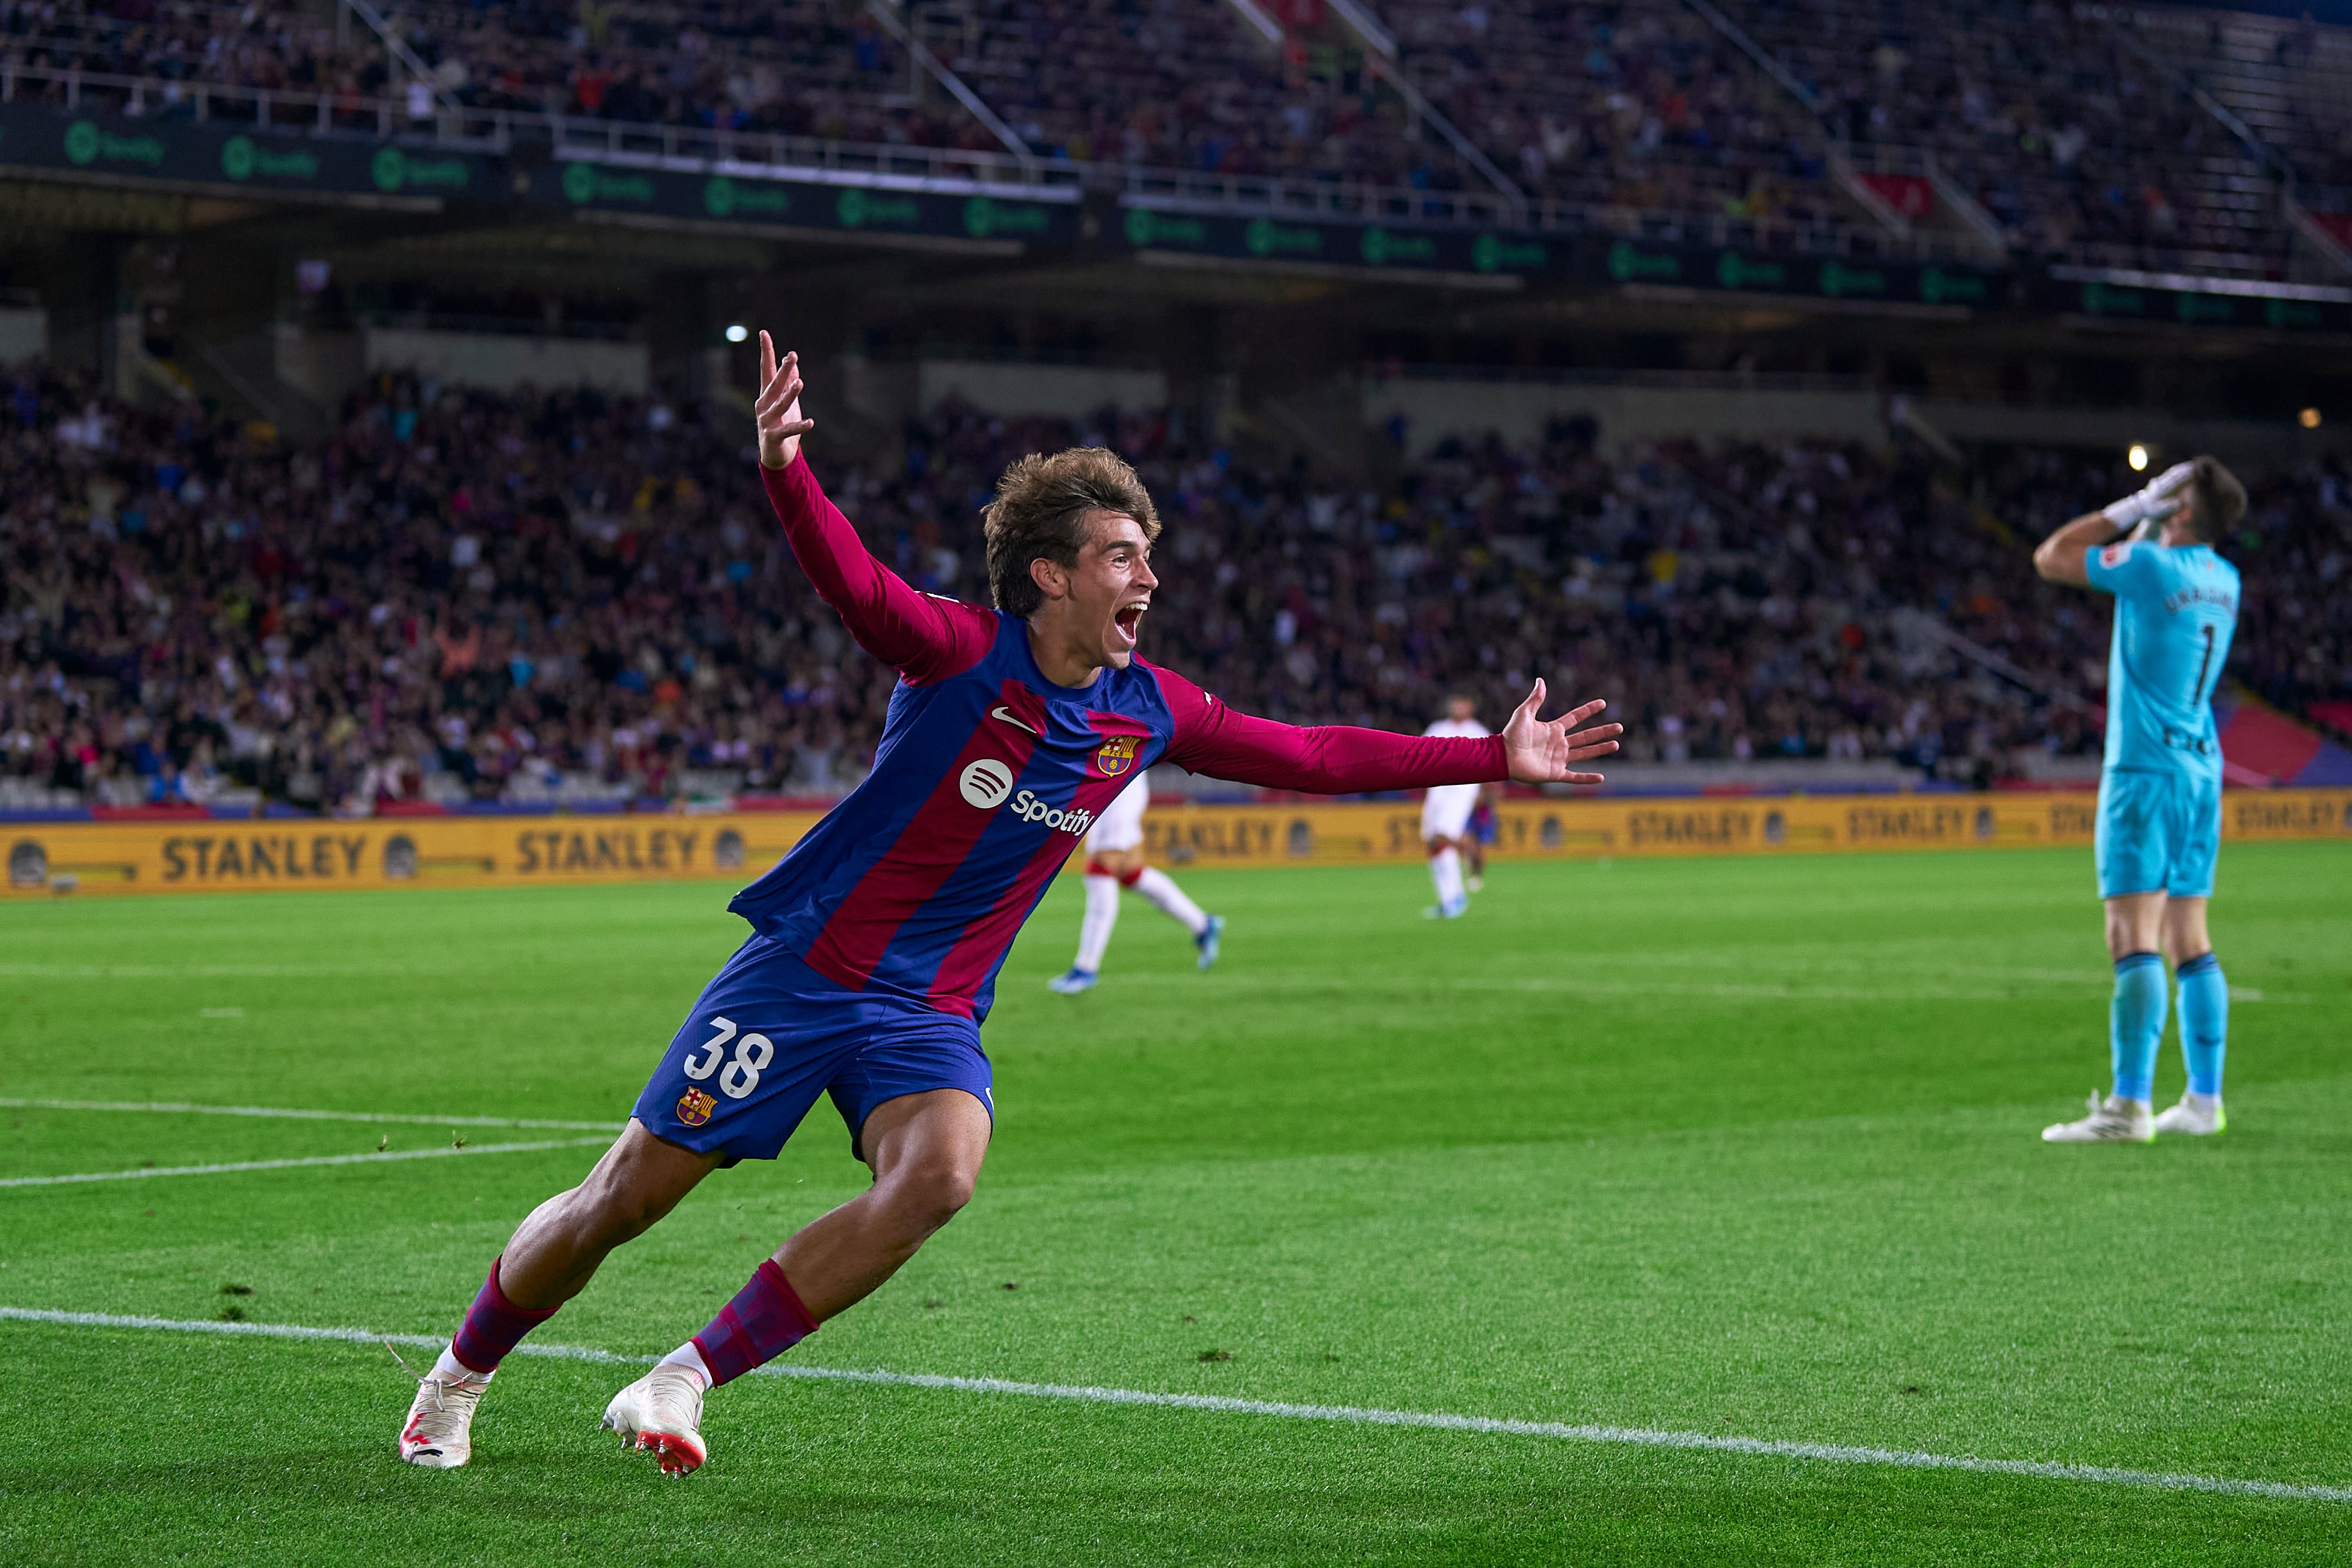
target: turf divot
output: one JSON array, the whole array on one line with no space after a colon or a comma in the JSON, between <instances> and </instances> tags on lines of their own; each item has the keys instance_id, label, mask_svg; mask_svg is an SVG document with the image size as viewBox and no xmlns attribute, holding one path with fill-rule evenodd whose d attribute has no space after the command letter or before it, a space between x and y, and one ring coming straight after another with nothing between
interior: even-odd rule
<instances>
[{"instance_id":1,"label":"turf divot","mask_svg":"<svg viewBox=\"0 0 2352 1568\"><path fill-rule=\"evenodd\" d=\"M1960 1471L2028 1479L2339 1504L2352 1503L2352 1487L2305 1485L2245 1479L1729 1436L1422 1412L1291 1403L1107 1387L772 1363L756 1369L757 1375L1242 1416L1471 1433L1914 1469ZM68 1326L362 1343L388 1343L438 1350L446 1341L435 1335L380 1334L367 1329L182 1320L0 1306L0 1320ZM622 1365L650 1364L658 1357L624 1355L594 1347L525 1342L514 1354Z\"/></svg>"}]
</instances>

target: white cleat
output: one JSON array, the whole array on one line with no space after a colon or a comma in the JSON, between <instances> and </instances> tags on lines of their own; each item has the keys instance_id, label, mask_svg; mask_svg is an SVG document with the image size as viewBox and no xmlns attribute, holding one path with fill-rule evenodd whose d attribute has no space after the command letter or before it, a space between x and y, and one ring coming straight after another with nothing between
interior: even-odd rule
<instances>
[{"instance_id":1,"label":"white cleat","mask_svg":"<svg viewBox=\"0 0 2352 1568\"><path fill-rule=\"evenodd\" d=\"M657 1364L646 1375L622 1390L609 1402L602 1425L634 1443L635 1448L654 1453L664 1474L681 1477L703 1465L708 1453L698 1430L705 1385L693 1374L677 1365Z\"/></svg>"},{"instance_id":2,"label":"white cleat","mask_svg":"<svg viewBox=\"0 0 2352 1568\"><path fill-rule=\"evenodd\" d=\"M1453 900L1424 908L1422 913L1424 919L1456 919L1466 914L1467 906L1467 897L1458 897Z\"/></svg>"},{"instance_id":3,"label":"white cleat","mask_svg":"<svg viewBox=\"0 0 2352 1568\"><path fill-rule=\"evenodd\" d=\"M2225 1132L2227 1124L2226 1114L2217 1095L2202 1105L2196 1103L2192 1097L2185 1095L2180 1102L2156 1115L2153 1122L2153 1133L2208 1136Z\"/></svg>"},{"instance_id":4,"label":"white cleat","mask_svg":"<svg viewBox=\"0 0 2352 1568\"><path fill-rule=\"evenodd\" d=\"M470 1427L478 1404L491 1381L489 1376L448 1379L429 1375L418 1379L419 1388L399 1437L398 1453L402 1461L425 1468L452 1469L468 1464L471 1456Z\"/></svg>"},{"instance_id":5,"label":"white cleat","mask_svg":"<svg viewBox=\"0 0 2352 1568\"><path fill-rule=\"evenodd\" d=\"M2147 1143L2154 1139L2155 1127L2146 1105L2109 1096L2104 1099L2094 1090L2088 1100L2089 1115L2077 1121L2051 1124L2041 1133L2044 1142L2079 1144L2116 1142Z\"/></svg>"}]
</instances>

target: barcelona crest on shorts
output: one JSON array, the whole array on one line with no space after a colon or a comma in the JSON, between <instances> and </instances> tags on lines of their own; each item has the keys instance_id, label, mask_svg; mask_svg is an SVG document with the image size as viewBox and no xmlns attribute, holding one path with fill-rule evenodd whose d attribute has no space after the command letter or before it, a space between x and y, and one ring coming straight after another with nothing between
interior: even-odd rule
<instances>
[{"instance_id":1,"label":"barcelona crest on shorts","mask_svg":"<svg viewBox=\"0 0 2352 1568\"><path fill-rule=\"evenodd\" d=\"M690 1127L698 1127L707 1124L716 1105L716 1099L697 1088L689 1087L680 1097L676 1107L676 1115L681 1124Z\"/></svg>"},{"instance_id":2,"label":"barcelona crest on shorts","mask_svg":"<svg viewBox=\"0 0 2352 1568\"><path fill-rule=\"evenodd\" d=\"M1095 763L1105 777L1117 777L1129 770L1135 762L1143 737L1130 735L1115 737L1106 741L1095 753Z\"/></svg>"}]
</instances>

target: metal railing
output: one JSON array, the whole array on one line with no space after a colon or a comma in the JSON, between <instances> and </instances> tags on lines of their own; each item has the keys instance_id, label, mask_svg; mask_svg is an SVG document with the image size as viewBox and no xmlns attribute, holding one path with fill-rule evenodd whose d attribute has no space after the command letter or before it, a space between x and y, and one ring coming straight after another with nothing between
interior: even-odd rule
<instances>
[{"instance_id":1,"label":"metal railing","mask_svg":"<svg viewBox=\"0 0 2352 1568\"><path fill-rule=\"evenodd\" d=\"M436 140L451 141L433 122L412 120L404 102L359 95L254 87L214 81L121 76L81 69L28 65L0 58L0 102L41 101L69 110L106 110L135 117L184 118L197 121L223 120L292 133L337 134L381 141L429 126Z\"/></svg>"}]
</instances>

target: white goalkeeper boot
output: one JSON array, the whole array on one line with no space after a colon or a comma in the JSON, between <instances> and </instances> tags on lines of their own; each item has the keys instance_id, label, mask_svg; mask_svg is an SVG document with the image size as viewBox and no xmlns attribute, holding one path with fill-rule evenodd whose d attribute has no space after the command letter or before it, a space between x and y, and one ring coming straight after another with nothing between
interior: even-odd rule
<instances>
[{"instance_id":1,"label":"white goalkeeper boot","mask_svg":"<svg viewBox=\"0 0 2352 1568\"><path fill-rule=\"evenodd\" d=\"M2042 1131L2042 1141L2055 1143L2152 1142L2156 1131L2146 1103L2101 1096L2095 1091L2088 1099L2089 1115L2076 1121L2052 1124Z\"/></svg>"},{"instance_id":2,"label":"white goalkeeper boot","mask_svg":"<svg viewBox=\"0 0 2352 1568\"><path fill-rule=\"evenodd\" d=\"M2153 1130L2156 1134L2173 1134L2202 1136L2219 1134L2226 1130L2227 1119L2219 1095L2204 1096L2185 1093L2181 1101L2159 1113L2154 1118Z\"/></svg>"},{"instance_id":3,"label":"white goalkeeper boot","mask_svg":"<svg viewBox=\"0 0 2352 1568\"><path fill-rule=\"evenodd\" d=\"M398 1439L398 1455L403 1461L422 1467L446 1469L462 1467L470 1461L470 1425L480 1397L489 1385L490 1376L445 1377L436 1373L418 1378L418 1389Z\"/></svg>"},{"instance_id":4,"label":"white goalkeeper boot","mask_svg":"<svg viewBox=\"0 0 2352 1568\"><path fill-rule=\"evenodd\" d=\"M687 1475L706 1462L707 1451L698 1430L705 1385L696 1375L676 1364L661 1364L615 1396L605 1411L602 1426L633 1441L635 1448L654 1454L664 1474L674 1476Z\"/></svg>"}]
</instances>

